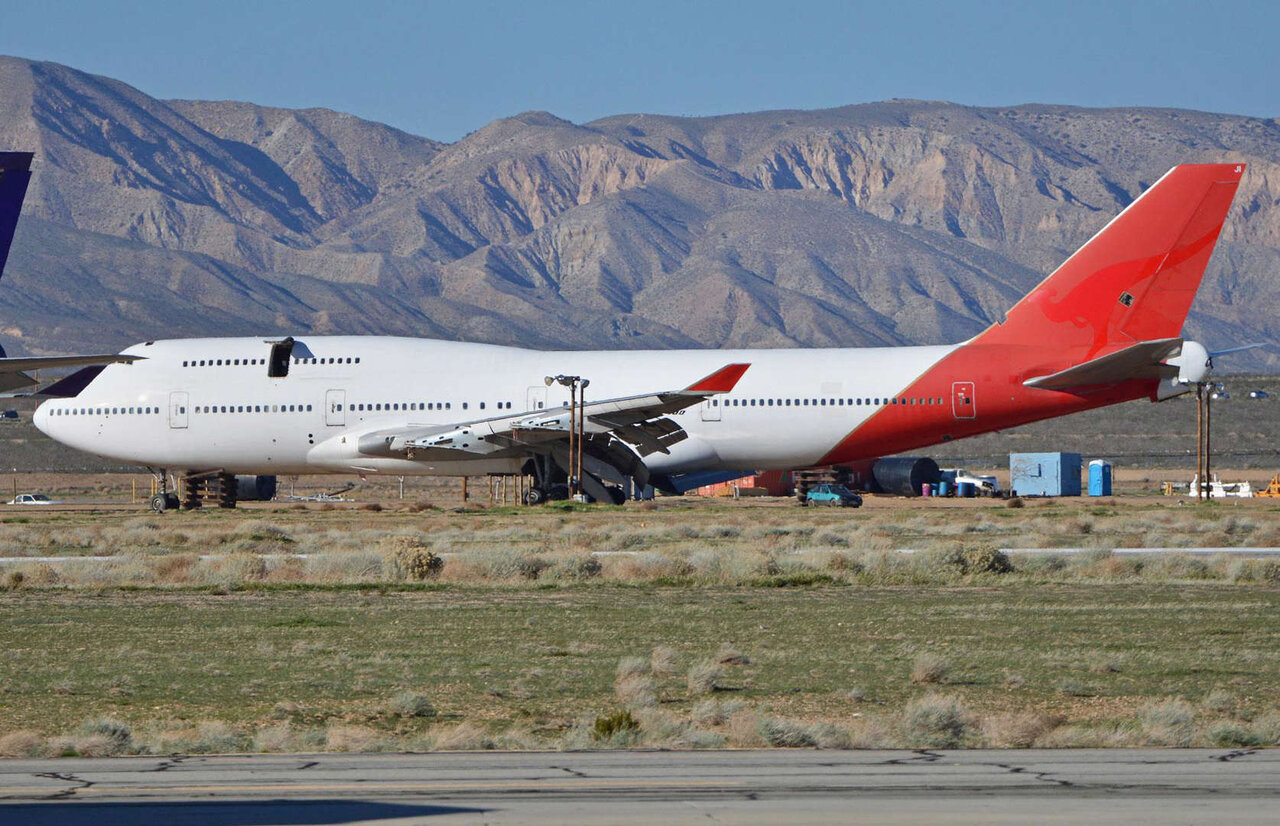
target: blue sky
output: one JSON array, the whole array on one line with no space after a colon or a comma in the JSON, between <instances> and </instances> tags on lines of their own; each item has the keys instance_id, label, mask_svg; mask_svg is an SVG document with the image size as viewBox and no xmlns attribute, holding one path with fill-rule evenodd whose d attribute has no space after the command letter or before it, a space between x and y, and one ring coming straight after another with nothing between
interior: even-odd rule
<instances>
[{"instance_id":1,"label":"blue sky","mask_svg":"<svg viewBox=\"0 0 1280 826\"><path fill-rule=\"evenodd\" d=\"M977 105L1044 103L1169 106L1271 117L1280 115L1280 83L1274 83L1274 48L1280 25L1280 4L1259 2L881 2L666 2L504 2L477 0L466 2L227 0L215 3L17 0L6 8L0 32L0 53L51 60L123 80L158 98L238 99L287 107L323 106L388 123L414 133L450 142L498 117L541 108L576 122L628 112L700 115L782 108L816 108L893 98L942 99Z\"/></svg>"}]
</instances>

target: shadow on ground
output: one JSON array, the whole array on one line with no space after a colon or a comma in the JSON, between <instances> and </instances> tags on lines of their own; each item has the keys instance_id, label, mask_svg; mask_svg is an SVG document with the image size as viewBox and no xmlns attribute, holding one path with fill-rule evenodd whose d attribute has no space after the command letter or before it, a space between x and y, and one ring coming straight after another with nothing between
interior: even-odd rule
<instances>
[{"instance_id":1,"label":"shadow on ground","mask_svg":"<svg viewBox=\"0 0 1280 826\"><path fill-rule=\"evenodd\" d=\"M335 800L269 801L117 803L64 802L0 805L0 822L33 826L110 826L145 823L191 826L299 826L306 824L341 824L459 814L482 814L482 809L448 806L400 804Z\"/></svg>"}]
</instances>

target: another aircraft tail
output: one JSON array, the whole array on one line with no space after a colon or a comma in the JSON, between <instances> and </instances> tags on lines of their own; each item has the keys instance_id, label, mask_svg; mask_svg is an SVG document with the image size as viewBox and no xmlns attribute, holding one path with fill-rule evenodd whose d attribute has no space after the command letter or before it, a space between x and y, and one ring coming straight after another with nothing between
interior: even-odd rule
<instances>
[{"instance_id":1,"label":"another aircraft tail","mask_svg":"<svg viewBox=\"0 0 1280 826\"><path fill-rule=\"evenodd\" d=\"M1012 346L1050 346L1076 365L1139 343L1179 337L1246 165L1220 164L1178 165L1169 171L1008 312L1006 319L978 336L973 343Z\"/></svg>"},{"instance_id":2,"label":"another aircraft tail","mask_svg":"<svg viewBox=\"0 0 1280 826\"><path fill-rule=\"evenodd\" d=\"M25 152L0 152L0 274L2 276L31 174L30 169L33 153Z\"/></svg>"}]
</instances>

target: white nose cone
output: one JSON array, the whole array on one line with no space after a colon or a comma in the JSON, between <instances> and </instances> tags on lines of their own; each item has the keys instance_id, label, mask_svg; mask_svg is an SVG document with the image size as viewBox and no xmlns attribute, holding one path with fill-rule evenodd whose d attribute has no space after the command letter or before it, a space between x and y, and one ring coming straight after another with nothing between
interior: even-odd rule
<instances>
[{"instance_id":1,"label":"white nose cone","mask_svg":"<svg viewBox=\"0 0 1280 826\"><path fill-rule=\"evenodd\" d=\"M1178 382L1184 384L1195 384L1205 380L1209 372L1210 357L1206 348L1198 342L1189 340L1183 342L1179 356L1168 360L1168 363L1179 367Z\"/></svg>"},{"instance_id":2,"label":"white nose cone","mask_svg":"<svg viewBox=\"0 0 1280 826\"><path fill-rule=\"evenodd\" d=\"M53 437L49 430L50 418L50 402L44 402L38 406L33 416L33 424L43 433L48 436Z\"/></svg>"}]
</instances>

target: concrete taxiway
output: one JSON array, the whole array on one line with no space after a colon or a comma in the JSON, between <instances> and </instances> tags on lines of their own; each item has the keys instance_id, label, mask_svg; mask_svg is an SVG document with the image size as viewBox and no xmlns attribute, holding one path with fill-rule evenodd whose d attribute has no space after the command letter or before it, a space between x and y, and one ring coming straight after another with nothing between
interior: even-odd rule
<instances>
[{"instance_id":1,"label":"concrete taxiway","mask_svg":"<svg viewBox=\"0 0 1280 826\"><path fill-rule=\"evenodd\" d=\"M106 826L117 823L177 823L202 825L480 823L508 824L693 822L792 823L855 821L869 823L1132 823L1274 823L1280 800L1280 751L1226 750L802 751L635 752L262 755L0 761L0 822L36 826Z\"/></svg>"}]
</instances>

